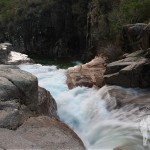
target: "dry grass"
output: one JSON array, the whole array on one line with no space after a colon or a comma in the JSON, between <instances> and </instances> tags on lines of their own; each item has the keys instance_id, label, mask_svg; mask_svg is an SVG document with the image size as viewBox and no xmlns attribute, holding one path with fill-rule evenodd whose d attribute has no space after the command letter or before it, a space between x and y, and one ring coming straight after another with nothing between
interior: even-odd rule
<instances>
[{"instance_id":1,"label":"dry grass","mask_svg":"<svg viewBox=\"0 0 150 150\"><path fill-rule=\"evenodd\" d=\"M111 62L119 59L119 58L122 54L122 53L121 49L117 48L116 46L112 44L108 44L107 47L100 47L98 52L98 56L104 56L108 58L109 62Z\"/></svg>"}]
</instances>

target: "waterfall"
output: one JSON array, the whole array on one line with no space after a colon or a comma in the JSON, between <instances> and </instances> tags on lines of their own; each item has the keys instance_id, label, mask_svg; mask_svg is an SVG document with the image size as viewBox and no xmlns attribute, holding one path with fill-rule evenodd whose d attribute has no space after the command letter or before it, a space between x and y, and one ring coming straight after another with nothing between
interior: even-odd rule
<instances>
[{"instance_id":1,"label":"waterfall","mask_svg":"<svg viewBox=\"0 0 150 150\"><path fill-rule=\"evenodd\" d=\"M127 89L115 86L105 86L100 89L96 87L91 88L83 87L77 87L71 90L69 90L66 84L66 77L65 73L67 70L59 69L55 66L43 66L39 64L35 64L33 65L20 65L19 67L23 70L27 71L33 74L38 78L39 82L39 86L43 87L50 91L52 95L56 101L58 106L58 114L61 120L70 126L79 136L85 144L88 150L112 150L117 147L121 147L121 150L146 150L150 149L150 146L143 146L143 139L142 134L140 131L140 120L147 112L143 111L139 112L139 105L135 106L134 104L123 105L120 109L117 105L118 100L123 101L127 101L132 99L136 99L140 96L141 98L145 96L148 92L146 90L136 89Z\"/></svg>"}]
</instances>

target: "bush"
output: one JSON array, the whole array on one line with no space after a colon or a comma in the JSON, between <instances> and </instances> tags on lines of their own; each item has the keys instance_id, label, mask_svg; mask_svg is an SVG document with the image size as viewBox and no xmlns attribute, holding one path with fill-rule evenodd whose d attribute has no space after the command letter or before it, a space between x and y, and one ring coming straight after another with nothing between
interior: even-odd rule
<instances>
[{"instance_id":1,"label":"bush","mask_svg":"<svg viewBox=\"0 0 150 150\"><path fill-rule=\"evenodd\" d=\"M99 50L99 54L97 55L101 55L107 57L110 62L115 61L122 55L122 52L119 48L112 44L109 44L105 47L101 47Z\"/></svg>"}]
</instances>

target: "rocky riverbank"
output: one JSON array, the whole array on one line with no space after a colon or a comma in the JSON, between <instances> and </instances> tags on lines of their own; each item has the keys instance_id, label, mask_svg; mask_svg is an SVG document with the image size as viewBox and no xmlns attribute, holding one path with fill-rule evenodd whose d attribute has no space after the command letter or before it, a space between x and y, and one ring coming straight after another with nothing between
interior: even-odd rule
<instances>
[{"instance_id":1,"label":"rocky riverbank","mask_svg":"<svg viewBox=\"0 0 150 150\"><path fill-rule=\"evenodd\" d=\"M134 52L130 54L126 54L123 56L124 58L115 62L113 62L107 65L104 77L105 81L106 84L115 85L126 87L130 87L133 88L137 87L144 88L150 88L150 78L149 80L150 72L150 61L149 57L150 49L146 49L148 50L141 50Z\"/></svg>"},{"instance_id":2,"label":"rocky riverbank","mask_svg":"<svg viewBox=\"0 0 150 150\"><path fill-rule=\"evenodd\" d=\"M55 149L64 150L68 149L79 150L85 150L84 145L77 135L66 125L59 121L57 114L57 104L48 91L38 86L38 82L36 77L31 74L21 70L18 67L10 65L0 65L0 132L1 136L0 141L0 148L3 149Z\"/></svg>"},{"instance_id":3,"label":"rocky riverbank","mask_svg":"<svg viewBox=\"0 0 150 150\"><path fill-rule=\"evenodd\" d=\"M57 115L57 105L50 92L38 86L37 78L29 73L21 70L18 67L10 65L1 65L0 70L0 132L3 138L0 138L0 148L4 149L15 148L50 149L70 149L74 150L79 149L85 149L84 145L77 135L66 125L62 123ZM103 98L101 94L101 99L104 99L106 103L107 110L115 114L121 111L124 114L123 119L132 120L132 121L137 117L143 117L143 113L145 115L149 114L149 109L150 107L149 102L150 94L149 96L150 80L149 78L150 74L150 51L146 44L145 49L127 53L122 56L116 61L108 64L107 62L108 56L103 56L97 57L90 62L85 64L76 66L67 70L67 84L70 89L80 86L92 87L95 86L99 88L103 87ZM9 60L14 60L11 54L11 44L5 43L1 46L2 58L2 63L7 64L17 64L27 62L33 62L24 55L20 54L24 60L11 61ZM135 41L143 45L143 41L144 37L138 37L141 41ZM134 26L125 26L133 29L142 25L138 24ZM147 32L150 27L146 25L142 29L140 28L140 32L146 28ZM10 133L14 141L8 142ZM139 90L137 95L138 89L134 90L131 88L144 88ZM133 42L134 37L128 38ZM121 87L130 88L125 90ZM117 118L119 121L123 118ZM149 37L149 33L145 36ZM112 87L110 85L118 85ZM146 34L143 31L143 36ZM20 142L15 143L16 140ZM120 147L116 149L123 149ZM107 85L104 88L103 85ZM104 92L106 88L106 93Z\"/></svg>"},{"instance_id":4,"label":"rocky riverbank","mask_svg":"<svg viewBox=\"0 0 150 150\"><path fill-rule=\"evenodd\" d=\"M74 88L77 86L85 86L90 87L94 86L101 87L104 85L108 85L108 87L110 86L109 90L107 89L110 96L111 97L115 97L116 100L111 102L106 99L107 103L109 109L115 108L119 108L122 106L130 104L137 105L146 109L149 105L149 98L150 96L148 92L144 93L144 89L140 96L136 96L134 97L124 91L124 93L121 88L111 88L111 85L122 86L120 87L131 88L140 88L149 90L150 86L150 66L149 53L149 49L145 50L141 50L134 52L130 54L124 54L120 60L110 63L106 65L106 58L104 57L98 57L94 59L90 62L86 64L78 66L68 69L67 74L67 83L69 88Z\"/></svg>"},{"instance_id":5,"label":"rocky riverbank","mask_svg":"<svg viewBox=\"0 0 150 150\"><path fill-rule=\"evenodd\" d=\"M4 53L1 56L4 64L0 66L0 135L1 133L0 142L0 149L49 149L64 150L68 149L77 150L83 150L85 149L84 145L80 139L75 132L71 130L68 126L60 121L57 112L57 105L55 101L51 95L48 91L38 86L38 81L36 77L29 73L25 71L20 70L17 66L11 65L5 65L11 63L9 60L11 52L10 47L12 46L9 44L1 44L0 53ZM20 61L12 59L12 64L16 64L28 62L33 62L29 59L24 59L24 54L20 54Z\"/></svg>"},{"instance_id":6,"label":"rocky riverbank","mask_svg":"<svg viewBox=\"0 0 150 150\"><path fill-rule=\"evenodd\" d=\"M107 110L113 114L117 115L116 117L120 122L125 120L126 121L119 127L123 127L125 122L133 122L138 126L136 127L142 130L144 125L139 124L145 116L149 116L150 110L150 77L149 79L150 73L150 40L149 42L150 36L150 25L137 23L138 24L127 25L123 27L122 37L123 35L124 48L129 48L130 46L130 51L125 51L129 53L125 53L121 56L117 60L110 63L106 63L107 58L103 57L99 57L94 59L90 62L86 64L78 66L68 69L67 74L67 83L69 88L74 88L77 86L85 86L90 87L95 86L102 87L103 85L107 85L103 88L104 94L104 99L106 103ZM125 150L137 149L133 144L129 145L119 146L118 148L114 148L114 150L122 150L127 149ZM149 149L149 146L145 147L141 145L138 149ZM142 134L141 140L145 136L142 131L141 136ZM145 130L147 124L145 124ZM133 133L131 136L133 136L134 132Z\"/></svg>"},{"instance_id":7,"label":"rocky riverbank","mask_svg":"<svg viewBox=\"0 0 150 150\"><path fill-rule=\"evenodd\" d=\"M124 26L122 30L122 34L121 34L123 46L126 50L122 49L122 51L127 52L128 52L117 58L117 61L114 61L110 63L106 63L106 60L108 60L107 62L111 61L110 54L113 55L117 51L117 47L113 52L111 48L107 53L107 50L102 52L104 57L101 56L94 59L90 62L86 64L78 66L68 69L67 74L67 83L69 88L72 88L78 86L84 86L91 87L94 85L101 87L105 84L112 85L116 85L129 88L129 87L133 88L137 87L144 88L150 88L150 78L149 80L150 72L150 40L149 42L150 36L150 24L137 23L135 24L129 24Z\"/></svg>"}]
</instances>

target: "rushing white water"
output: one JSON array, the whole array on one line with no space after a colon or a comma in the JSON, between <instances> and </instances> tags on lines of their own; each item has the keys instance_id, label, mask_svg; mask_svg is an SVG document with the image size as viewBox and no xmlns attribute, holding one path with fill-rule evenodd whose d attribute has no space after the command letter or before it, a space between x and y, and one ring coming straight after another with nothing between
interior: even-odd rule
<instances>
[{"instance_id":1,"label":"rushing white water","mask_svg":"<svg viewBox=\"0 0 150 150\"><path fill-rule=\"evenodd\" d=\"M75 130L76 132L81 138L85 144L88 150L112 150L117 147L122 147L122 150L146 150L150 149L150 146L143 146L142 139L142 135L140 131L139 124L139 119L144 113L137 116L138 108L131 106L133 105L123 107L122 109L117 109L108 111L107 109L109 105L113 106L116 102L116 96L112 97L110 96L109 91L114 89L119 90L129 96L135 97L141 94L140 90L129 89L125 89L120 87L113 86L109 87L110 86L105 86L99 90L95 87L91 88L81 87L77 87L71 90L68 89L66 82L65 70L59 69L55 66L44 66L37 64L32 65L21 65L18 67L31 73L38 77L39 82L39 86L43 87L50 91L57 103L58 107L58 113L62 121L68 124L71 128Z\"/></svg>"}]
</instances>

